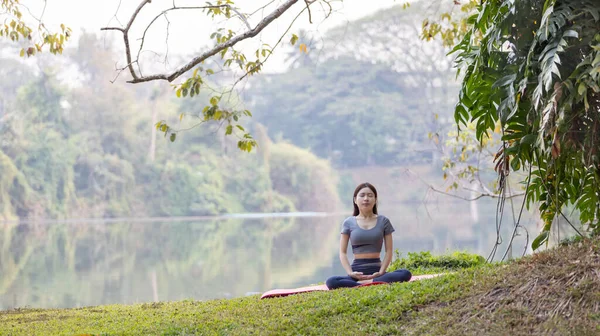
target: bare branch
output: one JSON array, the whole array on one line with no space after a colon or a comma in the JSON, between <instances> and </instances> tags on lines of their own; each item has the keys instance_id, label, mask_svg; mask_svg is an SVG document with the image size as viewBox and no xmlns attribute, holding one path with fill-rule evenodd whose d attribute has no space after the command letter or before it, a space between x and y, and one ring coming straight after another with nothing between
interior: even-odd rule
<instances>
[{"instance_id":1,"label":"bare branch","mask_svg":"<svg viewBox=\"0 0 600 336\"><path fill-rule=\"evenodd\" d=\"M171 82L198 64L224 50L231 47L244 40L258 35L261 31L295 4L299 0L287 0L276 9L257 24L254 28L249 30L244 33L233 38L224 43L215 46L211 49L194 58L170 74L158 74L147 76L138 75L135 71L132 65L132 60L131 51L128 34L131 27L135 19L143 7L152 0L143 0L134 12L125 28L111 27L100 28L103 30L117 30L123 32L123 37L128 67L132 76L132 80L127 81L130 83L138 83L156 80L166 80ZM166 10L157 16L158 17L171 10L180 9L192 9L192 7L172 7ZM222 6L207 6L203 8L223 7ZM155 17L150 24L151 25L156 19ZM202 7L193 7L197 9ZM243 16L239 16L244 20Z\"/></svg>"},{"instance_id":2,"label":"bare branch","mask_svg":"<svg viewBox=\"0 0 600 336\"><path fill-rule=\"evenodd\" d=\"M301 15L305 10L309 9L307 6L306 8L299 12L289 25L288 27L280 37L276 44L274 46L271 50L271 52L267 56L264 61L260 62L259 63L259 64L248 71L235 82L232 86L229 92L233 91L234 87L241 81L250 74L250 72L254 70L255 68L263 65L269 58L273 53L273 52L280 44L283 38L289 31L295 22Z\"/></svg>"},{"instance_id":3,"label":"bare branch","mask_svg":"<svg viewBox=\"0 0 600 336\"><path fill-rule=\"evenodd\" d=\"M138 58L143 48L147 32L157 19L164 16L167 21L169 26L170 23L167 17L167 13L174 10L180 10L201 9L216 8L225 7L229 7L229 5L207 6L187 6L179 7L174 4L172 8L169 8L163 11L154 17L146 27L140 39L141 41L137 56ZM168 35L168 30L166 34ZM167 28L168 29L168 25Z\"/></svg>"},{"instance_id":4,"label":"bare branch","mask_svg":"<svg viewBox=\"0 0 600 336\"><path fill-rule=\"evenodd\" d=\"M333 11L333 8L329 2L330 1L322 1L327 4L329 8L329 11L326 11L325 8L324 8L322 3L321 2L321 6L324 12L328 12L327 13L325 17L326 19L329 18L329 17Z\"/></svg>"},{"instance_id":5,"label":"bare branch","mask_svg":"<svg viewBox=\"0 0 600 336\"><path fill-rule=\"evenodd\" d=\"M112 21L113 17L121 26L122 24L118 18L117 15L122 4L122 0L119 0L119 1L116 11L115 9L115 14L113 16L109 21L107 24L107 25L111 23L109 22Z\"/></svg>"},{"instance_id":6,"label":"bare branch","mask_svg":"<svg viewBox=\"0 0 600 336\"><path fill-rule=\"evenodd\" d=\"M114 84L122 72L128 68L129 64L123 67L119 68L115 62L115 69L117 72L117 73L113 80L109 81L113 84ZM134 63L137 63L137 61L134 61Z\"/></svg>"},{"instance_id":7,"label":"bare branch","mask_svg":"<svg viewBox=\"0 0 600 336\"><path fill-rule=\"evenodd\" d=\"M167 66L168 60L169 47L168 43L170 32L169 30L170 26L171 23L166 14L164 15L166 22L167 20L166 35L165 42L166 50L164 60L165 66ZM139 58L139 54L138 52L138 56Z\"/></svg>"},{"instance_id":8,"label":"bare branch","mask_svg":"<svg viewBox=\"0 0 600 336\"><path fill-rule=\"evenodd\" d=\"M263 10L270 5L276 1L274 0L271 1L263 6L257 9L248 16L252 16L258 12L262 10Z\"/></svg>"},{"instance_id":9,"label":"bare branch","mask_svg":"<svg viewBox=\"0 0 600 336\"><path fill-rule=\"evenodd\" d=\"M114 78L112 79L114 80L110 80L111 84L114 84L120 75L126 68L125 66L125 68L121 68L115 69L118 71Z\"/></svg>"},{"instance_id":10,"label":"bare branch","mask_svg":"<svg viewBox=\"0 0 600 336\"><path fill-rule=\"evenodd\" d=\"M417 174L413 172L409 169L405 169L405 171L414 175L424 184L428 187L428 189L438 193L467 201L475 201L479 199L484 197L495 198L504 198L508 199L516 197L524 196L526 193L518 193L510 195L504 195L503 193L497 194L496 193L480 192L477 196L472 198L468 198L446 192L438 189L433 186L426 181L425 181ZM468 189L465 187L462 188L472 191L479 192L476 190Z\"/></svg>"},{"instance_id":11,"label":"bare branch","mask_svg":"<svg viewBox=\"0 0 600 336\"><path fill-rule=\"evenodd\" d=\"M312 24L312 14L310 8L310 4L314 2L316 0L304 0L306 5L306 9L308 10L309 19L309 23Z\"/></svg>"},{"instance_id":12,"label":"bare branch","mask_svg":"<svg viewBox=\"0 0 600 336\"><path fill-rule=\"evenodd\" d=\"M129 42L128 34L131 27L135 19L141 10L144 6L151 2L151 0L143 0L138 6L131 17L126 27L124 28L109 27L107 28L101 28L101 30L120 30L123 34L123 38L126 50L126 55L128 67L133 78L138 78L133 67Z\"/></svg>"},{"instance_id":13,"label":"bare branch","mask_svg":"<svg viewBox=\"0 0 600 336\"><path fill-rule=\"evenodd\" d=\"M105 31L114 30L124 32L124 28L116 27L104 27L100 29Z\"/></svg>"},{"instance_id":14,"label":"bare branch","mask_svg":"<svg viewBox=\"0 0 600 336\"><path fill-rule=\"evenodd\" d=\"M497 198L501 198L501 197L509 199L511 198L523 196L526 194L524 193L519 193L511 195L506 196L499 194L495 194L481 193L477 196L472 198L468 198L449 193L437 189L432 186L429 186L429 189L442 194L467 201L475 201L479 199L484 197Z\"/></svg>"}]
</instances>

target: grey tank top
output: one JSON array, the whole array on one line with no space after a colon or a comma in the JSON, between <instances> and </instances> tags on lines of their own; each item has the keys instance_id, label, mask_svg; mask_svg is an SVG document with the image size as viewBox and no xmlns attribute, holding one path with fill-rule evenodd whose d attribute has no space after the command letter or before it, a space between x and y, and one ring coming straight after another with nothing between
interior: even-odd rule
<instances>
[{"instance_id":1,"label":"grey tank top","mask_svg":"<svg viewBox=\"0 0 600 336\"><path fill-rule=\"evenodd\" d=\"M378 215L375 226L371 229L367 230L361 228L358 224L355 216L352 216L345 219L342 225L341 234L348 234L350 237L350 241L352 248L353 254L380 252L383 244L384 236L390 234L395 231L395 230L388 218L382 215Z\"/></svg>"}]
</instances>

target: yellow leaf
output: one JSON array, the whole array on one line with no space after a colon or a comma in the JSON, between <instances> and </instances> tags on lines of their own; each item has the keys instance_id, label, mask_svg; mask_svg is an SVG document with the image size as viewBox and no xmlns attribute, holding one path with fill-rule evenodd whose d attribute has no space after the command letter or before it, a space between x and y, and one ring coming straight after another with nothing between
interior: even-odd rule
<instances>
[{"instance_id":1,"label":"yellow leaf","mask_svg":"<svg viewBox=\"0 0 600 336\"><path fill-rule=\"evenodd\" d=\"M179 117L180 122L183 118L184 114L185 113L181 113Z\"/></svg>"},{"instance_id":2,"label":"yellow leaf","mask_svg":"<svg viewBox=\"0 0 600 336\"><path fill-rule=\"evenodd\" d=\"M306 44L303 43L299 45L299 50L302 52L307 53L307 48Z\"/></svg>"}]
</instances>

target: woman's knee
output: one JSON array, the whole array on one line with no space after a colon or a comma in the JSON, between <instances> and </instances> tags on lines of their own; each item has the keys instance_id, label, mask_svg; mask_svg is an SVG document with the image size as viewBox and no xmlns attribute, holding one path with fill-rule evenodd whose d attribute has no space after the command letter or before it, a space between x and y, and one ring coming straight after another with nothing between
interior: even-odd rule
<instances>
[{"instance_id":1,"label":"woman's knee","mask_svg":"<svg viewBox=\"0 0 600 336\"><path fill-rule=\"evenodd\" d=\"M399 270L395 270L394 273L397 273L399 281L409 281L412 277L412 273L406 269L397 269Z\"/></svg>"},{"instance_id":2,"label":"woman's knee","mask_svg":"<svg viewBox=\"0 0 600 336\"><path fill-rule=\"evenodd\" d=\"M339 281L344 277L338 276L332 276L328 278L325 283L326 285L329 289L333 289L339 287Z\"/></svg>"},{"instance_id":3,"label":"woman's knee","mask_svg":"<svg viewBox=\"0 0 600 336\"><path fill-rule=\"evenodd\" d=\"M405 269L400 269L385 274L379 277L374 279L374 281L387 282L389 283L394 282L406 282L410 280L412 276L411 272Z\"/></svg>"},{"instance_id":4,"label":"woman's knee","mask_svg":"<svg viewBox=\"0 0 600 336\"><path fill-rule=\"evenodd\" d=\"M348 276L332 276L326 280L326 286L330 289L334 289L344 287L354 287L360 285L357 281L352 278Z\"/></svg>"}]
</instances>

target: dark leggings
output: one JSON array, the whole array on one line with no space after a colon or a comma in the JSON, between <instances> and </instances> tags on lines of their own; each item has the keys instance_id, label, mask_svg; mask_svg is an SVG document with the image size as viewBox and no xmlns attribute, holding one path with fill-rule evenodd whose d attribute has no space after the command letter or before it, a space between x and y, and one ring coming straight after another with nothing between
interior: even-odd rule
<instances>
[{"instance_id":1,"label":"dark leggings","mask_svg":"<svg viewBox=\"0 0 600 336\"><path fill-rule=\"evenodd\" d=\"M372 275L380 270L381 263L380 259L376 258L374 259L355 259L351 266L353 271L357 272L361 272L365 275ZM385 282L389 283L396 282L405 282L411 279L412 275L407 269L400 269L392 272L389 272L373 279L373 282ZM344 287L355 287L361 284L358 281L348 275L349 276L332 276L326 280L326 286L330 289L334 289Z\"/></svg>"}]
</instances>

